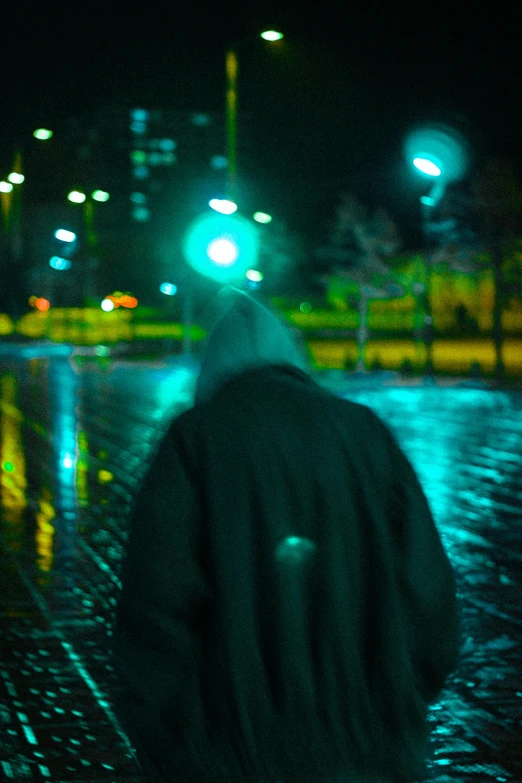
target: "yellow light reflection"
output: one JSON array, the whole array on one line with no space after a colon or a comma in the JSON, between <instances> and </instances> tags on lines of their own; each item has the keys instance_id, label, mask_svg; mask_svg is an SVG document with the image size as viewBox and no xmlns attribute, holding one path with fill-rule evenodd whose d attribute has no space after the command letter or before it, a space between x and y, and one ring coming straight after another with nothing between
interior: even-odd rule
<instances>
[{"instance_id":1,"label":"yellow light reflection","mask_svg":"<svg viewBox=\"0 0 522 783\"><path fill-rule=\"evenodd\" d=\"M21 436L21 426L23 415L16 405L17 397L17 380L13 374L9 373L3 375L0 380L0 502L2 509L2 515L9 528L10 547L15 551L19 551L22 547L23 527L23 512L27 506L26 489L27 485L26 476L26 467Z\"/></svg>"},{"instance_id":2,"label":"yellow light reflection","mask_svg":"<svg viewBox=\"0 0 522 783\"><path fill-rule=\"evenodd\" d=\"M0 335L7 335L12 333L15 329L14 324L10 316L4 313L0 313Z\"/></svg>"},{"instance_id":3,"label":"yellow light reflection","mask_svg":"<svg viewBox=\"0 0 522 783\"><path fill-rule=\"evenodd\" d=\"M88 480L89 458L87 434L83 431L78 431L78 457L76 465L76 488L78 504L81 507L87 507L89 503L89 493Z\"/></svg>"},{"instance_id":4,"label":"yellow light reflection","mask_svg":"<svg viewBox=\"0 0 522 783\"><path fill-rule=\"evenodd\" d=\"M53 545L55 528L50 522L55 518L56 514L55 510L52 504L52 495L48 489L43 488L42 493L38 501L38 510L35 515L37 527L35 536L37 556L37 565L41 571L48 572L51 570L53 561Z\"/></svg>"}]
</instances>

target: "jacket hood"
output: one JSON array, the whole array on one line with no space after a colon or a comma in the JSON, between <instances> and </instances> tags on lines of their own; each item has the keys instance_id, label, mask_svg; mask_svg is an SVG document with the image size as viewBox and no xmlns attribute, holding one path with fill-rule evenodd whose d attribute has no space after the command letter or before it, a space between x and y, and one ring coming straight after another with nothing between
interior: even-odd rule
<instances>
[{"instance_id":1,"label":"jacket hood","mask_svg":"<svg viewBox=\"0 0 522 783\"><path fill-rule=\"evenodd\" d=\"M225 288L220 291L211 303L203 320L205 327L212 323L203 354L200 372L196 386L195 403L207 402L225 382L247 370L262 366L278 364L289 364L305 372L309 371L306 355L297 344L288 328L266 307L262 305L240 290L232 288Z\"/></svg>"}]
</instances>

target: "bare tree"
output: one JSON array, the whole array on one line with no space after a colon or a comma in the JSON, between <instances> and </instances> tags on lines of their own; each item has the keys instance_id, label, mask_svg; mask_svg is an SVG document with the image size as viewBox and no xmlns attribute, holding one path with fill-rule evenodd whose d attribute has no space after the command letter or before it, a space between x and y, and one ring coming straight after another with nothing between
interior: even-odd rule
<instances>
[{"instance_id":1,"label":"bare tree","mask_svg":"<svg viewBox=\"0 0 522 783\"><path fill-rule=\"evenodd\" d=\"M349 274L359 282L369 284L377 276L385 279L391 274L385 259L396 251L400 245L400 241L397 227L385 210L380 207L372 215L355 194L349 192L342 194L332 222L327 244L319 249L318 256L330 266L331 270Z\"/></svg>"},{"instance_id":2,"label":"bare tree","mask_svg":"<svg viewBox=\"0 0 522 783\"><path fill-rule=\"evenodd\" d=\"M500 381L506 376L502 355L503 336L502 311L509 297L522 290L522 282L516 249L517 241L522 235L522 191L510 162L499 159L489 159L476 173L474 178L467 183L460 183L448 188L428 227L438 246L431 261L446 260L452 269L473 273L484 269L485 258L489 259L494 282L493 323L492 333L495 350L495 375Z\"/></svg>"},{"instance_id":3,"label":"bare tree","mask_svg":"<svg viewBox=\"0 0 522 783\"><path fill-rule=\"evenodd\" d=\"M305 250L303 238L297 231L290 229L285 221L274 219L270 224L260 227L260 253L259 264L264 276L263 288L270 293L279 292L292 284L305 256Z\"/></svg>"},{"instance_id":4,"label":"bare tree","mask_svg":"<svg viewBox=\"0 0 522 783\"><path fill-rule=\"evenodd\" d=\"M359 327L357 331L358 355L356 366L357 370L364 370L364 346L368 337L367 320L368 300L374 298L392 298L402 295L403 289L394 282L387 258L397 251L400 245L399 233L395 224L385 209L380 208L371 213L355 194L347 192L342 194L331 225L327 244L318 250L317 255L334 275L347 278L357 284L358 288Z\"/></svg>"}]
</instances>

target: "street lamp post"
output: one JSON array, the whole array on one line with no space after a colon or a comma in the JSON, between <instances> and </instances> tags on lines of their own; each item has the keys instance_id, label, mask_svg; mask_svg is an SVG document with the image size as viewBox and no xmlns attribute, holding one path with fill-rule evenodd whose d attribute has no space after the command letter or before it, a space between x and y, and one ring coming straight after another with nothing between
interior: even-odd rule
<instances>
[{"instance_id":1,"label":"street lamp post","mask_svg":"<svg viewBox=\"0 0 522 783\"><path fill-rule=\"evenodd\" d=\"M357 356L355 368L356 372L361 373L366 372L365 351L366 344L369 334L367 326L368 308L368 293L367 286L361 283L359 286L360 291L359 304L359 321L356 334L357 352Z\"/></svg>"},{"instance_id":2,"label":"street lamp post","mask_svg":"<svg viewBox=\"0 0 522 783\"><path fill-rule=\"evenodd\" d=\"M84 192L76 190L70 191L67 198L70 202L74 203L83 204L83 209L85 240L88 247L93 248L97 242L97 238L94 229L94 202L104 202L108 201L110 196L108 192L97 189L93 191L89 199Z\"/></svg>"},{"instance_id":3,"label":"street lamp post","mask_svg":"<svg viewBox=\"0 0 522 783\"><path fill-rule=\"evenodd\" d=\"M18 186L24 182L24 160L25 142L20 149L15 150L12 168L6 182L2 181L2 186L15 185L9 189L5 187L1 188L1 192L7 195L3 199L3 207L6 231L10 241L12 255L15 261L20 262L22 255L22 191ZM53 137L53 131L39 127L33 134L34 138L40 141L45 141Z\"/></svg>"},{"instance_id":4,"label":"street lamp post","mask_svg":"<svg viewBox=\"0 0 522 783\"><path fill-rule=\"evenodd\" d=\"M453 129L441 124L436 124L418 128L410 133L406 140L404 151L409 164L413 166L418 173L433 180L434 184L429 194L420 198L422 219L425 238L427 244L433 209L437 206L444 194L447 185L462 178L466 173L469 158L466 140ZM425 292L426 310L424 332L426 351L426 371L431 375L433 371L433 348L434 328L431 304L431 266L429 261L426 265L426 288Z\"/></svg>"},{"instance_id":5,"label":"street lamp post","mask_svg":"<svg viewBox=\"0 0 522 783\"><path fill-rule=\"evenodd\" d=\"M67 197L70 202L83 205L83 218L85 242L87 247L88 255L84 265L84 294L85 298L91 297L95 296L94 277L90 273L98 268L99 262L97 255L97 237L94 230L94 220L95 206L94 202L107 202L111 195L107 192L96 188L89 197L82 190L74 190L70 192Z\"/></svg>"},{"instance_id":6,"label":"street lamp post","mask_svg":"<svg viewBox=\"0 0 522 783\"><path fill-rule=\"evenodd\" d=\"M18 186L24 182L22 153L17 151L14 158L12 171L8 176L8 182L15 186L13 190L9 195L10 199L9 209L10 213L8 220L11 239L11 248L13 259L16 263L20 263L22 258L22 190Z\"/></svg>"},{"instance_id":7,"label":"street lamp post","mask_svg":"<svg viewBox=\"0 0 522 783\"><path fill-rule=\"evenodd\" d=\"M235 50L229 49L226 53L225 60L226 78L227 82L226 93L226 122L227 144L227 159L228 163L227 174L228 196L231 200L235 200L236 196L236 145L237 123L237 86L238 58Z\"/></svg>"},{"instance_id":8,"label":"street lamp post","mask_svg":"<svg viewBox=\"0 0 522 783\"><path fill-rule=\"evenodd\" d=\"M168 297L175 297L178 292L178 288L177 285L171 282L163 282L159 287L160 292ZM166 342L167 353L169 353L172 351L173 343L173 339L169 338ZM174 317L174 312L175 308L173 305L172 310L172 317ZM169 308L167 308L168 313ZM172 301L174 302L174 298Z\"/></svg>"},{"instance_id":9,"label":"street lamp post","mask_svg":"<svg viewBox=\"0 0 522 783\"><path fill-rule=\"evenodd\" d=\"M187 281L182 299L182 308L183 312L182 316L183 320L183 342L182 351L184 356L189 356L192 351L191 331L193 315L193 292L189 281Z\"/></svg>"},{"instance_id":10,"label":"street lamp post","mask_svg":"<svg viewBox=\"0 0 522 783\"><path fill-rule=\"evenodd\" d=\"M227 196L234 201L237 193L237 119L238 97L238 76L239 66L237 50L241 44L237 44L227 49L225 56L226 90L226 117L227 159L228 163L227 170ZM266 30L259 35L262 39L271 42L279 41L283 38L283 34L273 30Z\"/></svg>"}]
</instances>

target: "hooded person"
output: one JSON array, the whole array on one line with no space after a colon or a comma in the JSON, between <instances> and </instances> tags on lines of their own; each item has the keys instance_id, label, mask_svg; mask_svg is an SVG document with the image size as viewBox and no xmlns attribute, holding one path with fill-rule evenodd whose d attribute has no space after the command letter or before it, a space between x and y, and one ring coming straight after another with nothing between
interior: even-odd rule
<instances>
[{"instance_id":1,"label":"hooded person","mask_svg":"<svg viewBox=\"0 0 522 783\"><path fill-rule=\"evenodd\" d=\"M274 314L243 292L230 286L219 291L202 317L203 323L214 322L206 344L196 388L195 398L196 404L209 400L218 388L229 379L249 369L273 365L284 365L306 371L308 367L305 353L298 348L288 328L284 326Z\"/></svg>"},{"instance_id":2,"label":"hooded person","mask_svg":"<svg viewBox=\"0 0 522 783\"><path fill-rule=\"evenodd\" d=\"M134 507L114 631L113 658L121 683L115 706L150 780L269 783L342 783L407 783L425 777L427 749L427 703L436 698L457 660L459 639L454 576L417 477L389 430L369 408L334 396L310 377L305 356L276 315L244 293L227 288L216 297L209 312L212 323L196 388L196 404L173 422L154 458Z\"/></svg>"}]
</instances>

